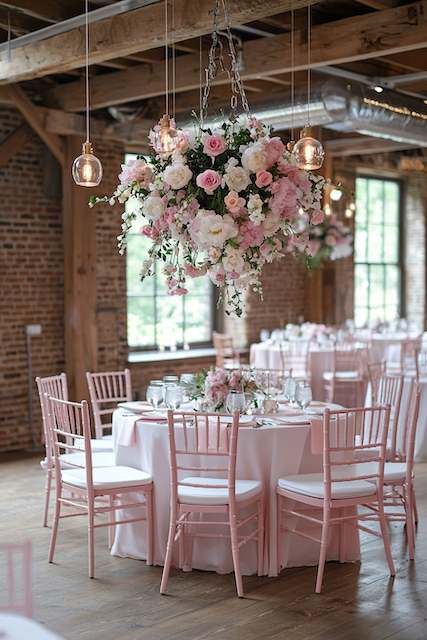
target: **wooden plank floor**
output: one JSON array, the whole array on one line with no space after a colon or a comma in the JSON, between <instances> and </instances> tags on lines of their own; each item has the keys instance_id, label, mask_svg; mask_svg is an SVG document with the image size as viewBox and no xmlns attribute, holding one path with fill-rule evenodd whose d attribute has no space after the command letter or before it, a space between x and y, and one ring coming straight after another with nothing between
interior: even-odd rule
<instances>
[{"instance_id":1,"label":"wooden plank floor","mask_svg":"<svg viewBox=\"0 0 427 640\"><path fill-rule=\"evenodd\" d=\"M314 594L315 568L289 569L277 578L244 578L247 597L241 600L236 597L233 577L195 571L188 573L172 572L169 596L160 596L158 591L161 574L160 567L146 567L145 562L111 557L106 547L106 530L97 530L96 555L96 580L88 580L86 570L86 532L83 518L68 519L61 522L56 554L56 565L48 565L47 557L50 530L41 527L44 478L39 466L39 457L13 454L0 456L1 500L0 541L31 539L33 543L35 618L68 640L200 640L211 639L232 640L315 640L425 640L427 635L427 539L425 534L427 521L427 464L417 466L417 492L421 520L417 537L417 558L413 564L407 560L403 527L399 522L392 525L393 551L398 573L394 581L389 579L381 541L369 536L362 544L363 564L329 563L326 568L324 591L320 596Z\"/></svg>"}]
</instances>

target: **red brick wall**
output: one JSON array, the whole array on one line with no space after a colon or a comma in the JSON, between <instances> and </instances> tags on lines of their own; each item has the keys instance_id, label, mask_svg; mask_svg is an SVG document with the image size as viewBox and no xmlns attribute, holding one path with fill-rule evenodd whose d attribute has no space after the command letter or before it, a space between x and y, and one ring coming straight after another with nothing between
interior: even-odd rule
<instances>
[{"instance_id":1,"label":"red brick wall","mask_svg":"<svg viewBox=\"0 0 427 640\"><path fill-rule=\"evenodd\" d=\"M63 321L63 264L61 204L47 195L43 187L46 164L46 150L35 135L31 134L22 150L11 159L6 166L0 169L0 296L0 449L26 448L31 445L28 416L28 390L25 324L42 324L42 336L32 339L33 355L33 376L61 372L64 366ZM0 141L21 124L21 118L13 111L0 108ZM40 431L40 419L37 393L33 382L34 429Z\"/></svg>"}]
</instances>

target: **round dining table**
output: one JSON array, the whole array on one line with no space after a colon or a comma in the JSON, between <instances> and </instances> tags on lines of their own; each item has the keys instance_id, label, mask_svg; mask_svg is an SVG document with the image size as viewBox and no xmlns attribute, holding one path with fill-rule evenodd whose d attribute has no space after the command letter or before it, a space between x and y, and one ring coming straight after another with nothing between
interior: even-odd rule
<instances>
[{"instance_id":1,"label":"round dining table","mask_svg":"<svg viewBox=\"0 0 427 640\"><path fill-rule=\"evenodd\" d=\"M249 423L243 423L239 429L237 464L237 479L261 480L266 498L265 531L263 573L270 576L276 576L279 568L316 565L319 557L319 544L289 532L282 534L278 559L276 496L276 487L279 477L291 474L322 472L321 438L311 423L313 415L302 415L300 410L286 408L282 413L267 418L272 422L256 428ZM135 403L127 404L113 413L113 439L116 464L128 466L146 471L152 475L154 487L154 564L163 565L167 542L170 506L170 492L168 426L166 420L154 420L149 413L144 414L144 407ZM195 538L193 547L192 568L213 571L223 574L233 570L231 551L229 540L219 539L214 540ZM146 559L146 534L144 521L116 526L114 542L111 551L113 555L141 559ZM255 574L257 569L256 541L252 541L241 548L241 566L243 575ZM342 560L357 561L360 555L358 531L352 527L347 527ZM327 558L336 561L339 556L339 532L332 531ZM309 528L310 535L320 534L319 527L300 519L297 528ZM135 514L121 510L118 519L135 518ZM287 528L295 529L296 520L293 516L287 520ZM203 518L215 519L216 514L204 514ZM317 416L317 427L322 424L321 417Z\"/></svg>"}]
</instances>

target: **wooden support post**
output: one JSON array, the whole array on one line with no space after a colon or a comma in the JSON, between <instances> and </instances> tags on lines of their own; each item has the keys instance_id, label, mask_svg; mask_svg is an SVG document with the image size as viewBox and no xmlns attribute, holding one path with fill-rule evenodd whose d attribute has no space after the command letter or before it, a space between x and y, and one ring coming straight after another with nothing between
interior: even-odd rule
<instances>
[{"instance_id":1,"label":"wooden support post","mask_svg":"<svg viewBox=\"0 0 427 640\"><path fill-rule=\"evenodd\" d=\"M96 285L96 212L87 205L91 193L90 189L79 187L74 183L71 174L71 168L74 158L81 153L81 139L74 136L67 136L66 143L65 164L63 170L63 222L64 244L64 282L65 304L64 316L65 330L65 360L70 389L70 398L77 401L87 397L88 393L85 375L86 371L96 371L97 367Z\"/></svg>"}]
</instances>

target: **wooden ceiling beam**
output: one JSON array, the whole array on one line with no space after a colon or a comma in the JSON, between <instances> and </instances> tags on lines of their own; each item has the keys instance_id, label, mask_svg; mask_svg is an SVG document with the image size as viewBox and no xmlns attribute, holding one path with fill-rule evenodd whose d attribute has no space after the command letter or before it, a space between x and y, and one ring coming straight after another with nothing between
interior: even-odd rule
<instances>
[{"instance_id":1,"label":"wooden ceiling beam","mask_svg":"<svg viewBox=\"0 0 427 640\"><path fill-rule=\"evenodd\" d=\"M311 44L311 64L312 68L374 58L399 52L413 50L427 46L427 0L423 0L406 6L317 26L312 29ZM164 72L162 66L150 69L143 65L137 65L125 71L94 77L91 84L91 104L93 109L161 96L164 91ZM259 79L263 76L274 76L290 72L290 34L280 35L251 41L243 44L244 69L240 72L243 80ZM85 109L84 82L75 82L59 86L48 94L49 101L67 111L79 111ZM182 92L197 89L199 85L199 55L182 56L176 60L176 92ZM295 33L295 71L307 69L307 33L305 29ZM226 74L222 74L212 82L217 85L229 83Z\"/></svg>"},{"instance_id":2,"label":"wooden ceiling beam","mask_svg":"<svg viewBox=\"0 0 427 640\"><path fill-rule=\"evenodd\" d=\"M377 10L382 10L395 7L398 5L398 0L356 0L358 3Z\"/></svg>"},{"instance_id":3,"label":"wooden ceiling beam","mask_svg":"<svg viewBox=\"0 0 427 640\"><path fill-rule=\"evenodd\" d=\"M164 42L164 11L163 2L144 7L91 24L91 44L90 59L93 64L162 46ZM54 73L58 73L84 66L85 57L84 44L84 29L80 27L55 36L16 48L10 61L3 51L0 60L0 82L5 83L31 79ZM212 32L212 0L199 0L196 12L193 3L186 0L175 0L175 26L171 38L171 44ZM291 5L296 9L315 3L318 0L270 0L264 3L257 0L231 0L229 8L230 20L232 24L241 24L291 9ZM219 28L224 27L225 22L222 15L219 20Z\"/></svg>"},{"instance_id":4,"label":"wooden ceiling beam","mask_svg":"<svg viewBox=\"0 0 427 640\"><path fill-rule=\"evenodd\" d=\"M31 127L39 136L48 147L61 165L64 166L65 159L62 142L58 136L49 132L44 128L43 121L38 110L32 103L21 88L16 85L11 85L7 88L11 101Z\"/></svg>"},{"instance_id":5,"label":"wooden ceiling beam","mask_svg":"<svg viewBox=\"0 0 427 640\"><path fill-rule=\"evenodd\" d=\"M80 12L84 12L74 0L0 0L0 6L5 7L8 9L17 10L24 14L44 21L48 23L53 23L64 20ZM77 13L75 8L78 8Z\"/></svg>"},{"instance_id":6,"label":"wooden ceiling beam","mask_svg":"<svg viewBox=\"0 0 427 640\"><path fill-rule=\"evenodd\" d=\"M4 167L15 154L22 150L29 137L30 132L29 128L25 123L15 129L0 145L0 168Z\"/></svg>"},{"instance_id":7,"label":"wooden ceiling beam","mask_svg":"<svg viewBox=\"0 0 427 640\"><path fill-rule=\"evenodd\" d=\"M348 157L356 155L369 155L395 151L399 151L416 148L412 145L379 138L364 136L333 139L324 142L325 150L329 157Z\"/></svg>"}]
</instances>

